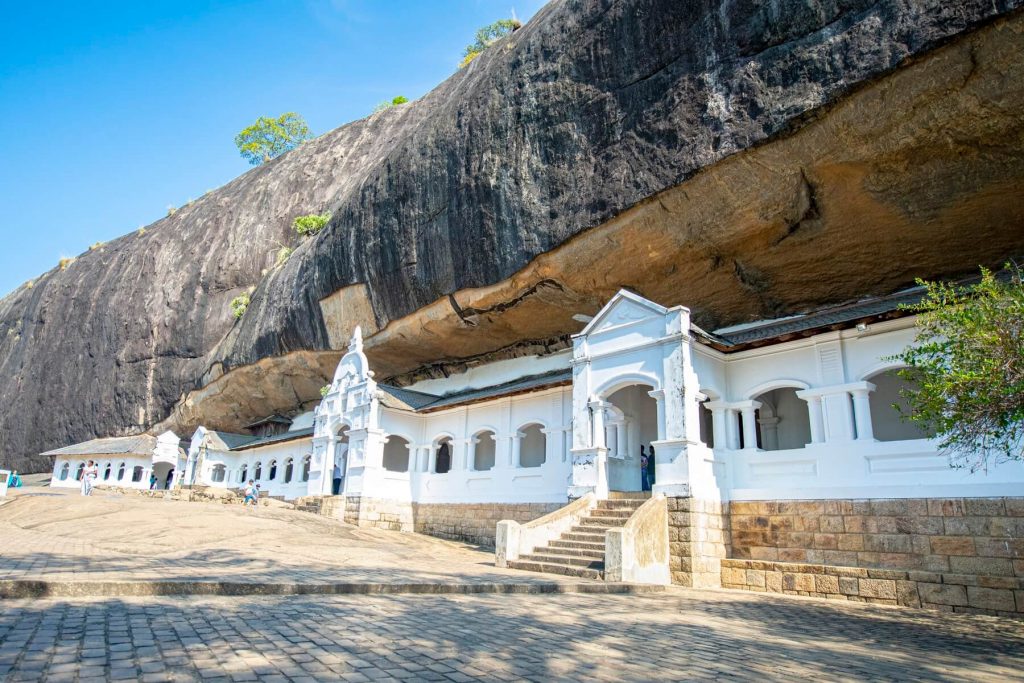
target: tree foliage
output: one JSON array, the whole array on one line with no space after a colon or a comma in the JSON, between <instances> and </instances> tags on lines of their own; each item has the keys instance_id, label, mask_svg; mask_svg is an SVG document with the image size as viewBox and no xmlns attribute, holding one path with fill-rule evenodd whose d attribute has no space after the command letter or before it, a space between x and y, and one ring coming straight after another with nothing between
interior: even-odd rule
<instances>
[{"instance_id":1,"label":"tree foliage","mask_svg":"<svg viewBox=\"0 0 1024 683\"><path fill-rule=\"evenodd\" d=\"M293 227L299 235L304 237L315 235L323 229L332 216L328 211L322 214L313 214L296 217L293 221Z\"/></svg>"},{"instance_id":2,"label":"tree foliage","mask_svg":"<svg viewBox=\"0 0 1024 683\"><path fill-rule=\"evenodd\" d=\"M409 99L404 96L400 95L389 101L384 101L378 104L374 109L374 113L409 102Z\"/></svg>"},{"instance_id":3,"label":"tree foliage","mask_svg":"<svg viewBox=\"0 0 1024 683\"><path fill-rule=\"evenodd\" d=\"M521 28L522 23L515 19L502 19L477 30L474 41L465 48L459 68L465 67L488 47L498 40Z\"/></svg>"},{"instance_id":4,"label":"tree foliage","mask_svg":"<svg viewBox=\"0 0 1024 683\"><path fill-rule=\"evenodd\" d=\"M230 306L233 314L236 319L242 317L251 301L249 294L243 294L231 299Z\"/></svg>"},{"instance_id":5,"label":"tree foliage","mask_svg":"<svg viewBox=\"0 0 1024 683\"><path fill-rule=\"evenodd\" d=\"M288 112L276 118L261 117L252 125L242 130L234 139L241 155L252 165L260 165L296 147L303 142L313 137L304 119L294 112Z\"/></svg>"},{"instance_id":6,"label":"tree foliage","mask_svg":"<svg viewBox=\"0 0 1024 683\"><path fill-rule=\"evenodd\" d=\"M935 434L955 467L968 467L973 471L987 468L990 462L1024 459L1024 287L1021 268L1008 264L1002 278L983 268L981 281L973 286L918 281L927 288L925 298L918 304L905 307L918 313L916 342L894 358L908 366L898 372L901 377L916 384L917 388L903 392L911 407L904 417Z\"/></svg>"}]
</instances>

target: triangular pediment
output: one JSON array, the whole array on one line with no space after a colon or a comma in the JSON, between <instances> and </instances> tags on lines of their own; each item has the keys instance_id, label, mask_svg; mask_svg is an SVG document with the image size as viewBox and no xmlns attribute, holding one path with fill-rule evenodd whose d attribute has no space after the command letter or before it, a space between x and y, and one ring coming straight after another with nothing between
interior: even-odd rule
<instances>
[{"instance_id":1,"label":"triangular pediment","mask_svg":"<svg viewBox=\"0 0 1024 683\"><path fill-rule=\"evenodd\" d=\"M626 290L620 290L601 310L588 324L580 334L589 335L654 318L660 318L667 314L668 309Z\"/></svg>"}]
</instances>

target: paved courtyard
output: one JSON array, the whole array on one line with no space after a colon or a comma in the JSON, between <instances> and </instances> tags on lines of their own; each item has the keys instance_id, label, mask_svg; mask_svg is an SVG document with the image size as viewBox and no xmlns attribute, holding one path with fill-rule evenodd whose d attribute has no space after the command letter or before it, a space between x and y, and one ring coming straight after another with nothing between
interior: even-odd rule
<instances>
[{"instance_id":1,"label":"paved courtyard","mask_svg":"<svg viewBox=\"0 0 1024 683\"><path fill-rule=\"evenodd\" d=\"M751 680L916 680L991 681L1024 680L1024 621L725 591L695 591L672 588L660 594L288 595L218 597L93 595L89 597L0 599L0 681L179 680L269 681L398 680L706 680L728 678ZM493 568L491 553L423 536L360 529L295 511L264 509L252 515L237 507L110 496L88 498L23 491L0 507L0 583L45 581L75 588L112 580L145 586L160 582L289 582L456 586L498 585L517 590L544 585L570 590L592 589L595 583Z\"/></svg>"},{"instance_id":2,"label":"paved courtyard","mask_svg":"<svg viewBox=\"0 0 1024 683\"><path fill-rule=\"evenodd\" d=\"M1024 673L1024 633L1019 622L739 593L675 591L668 594L637 596L576 595L394 596L321 596L113 599L80 601L18 600L5 602L0 618L0 679L12 681L167 680L283 681L344 680L705 680L728 678L755 680L892 680L1019 681Z\"/></svg>"}]
</instances>

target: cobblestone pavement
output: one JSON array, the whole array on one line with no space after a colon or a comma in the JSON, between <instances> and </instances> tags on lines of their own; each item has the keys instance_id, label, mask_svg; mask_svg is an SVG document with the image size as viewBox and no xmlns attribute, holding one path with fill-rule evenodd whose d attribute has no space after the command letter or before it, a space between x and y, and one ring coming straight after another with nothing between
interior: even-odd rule
<instances>
[{"instance_id":1,"label":"cobblestone pavement","mask_svg":"<svg viewBox=\"0 0 1024 683\"><path fill-rule=\"evenodd\" d=\"M0 681L55 681L130 680L157 681L472 680L707 680L721 678L756 680L889 680L1020 681L1024 667L1024 625L1017 621L764 595L680 590L655 596L366 596L223 598L177 598L7 601L0 613Z\"/></svg>"}]
</instances>

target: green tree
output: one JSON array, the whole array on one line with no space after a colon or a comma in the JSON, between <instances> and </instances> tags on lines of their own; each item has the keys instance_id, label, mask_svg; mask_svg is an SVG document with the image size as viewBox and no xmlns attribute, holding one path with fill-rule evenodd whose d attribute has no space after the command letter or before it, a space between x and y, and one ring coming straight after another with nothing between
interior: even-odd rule
<instances>
[{"instance_id":1,"label":"green tree","mask_svg":"<svg viewBox=\"0 0 1024 683\"><path fill-rule=\"evenodd\" d=\"M983 268L980 282L972 286L919 281L927 290L921 303L905 307L918 313L916 342L894 358L907 365L898 374L917 386L902 393L910 406L904 417L935 434L955 467L968 467L972 471L987 468L991 461L1024 460L1024 287L1021 268L1008 264L1002 278Z\"/></svg>"},{"instance_id":2,"label":"green tree","mask_svg":"<svg viewBox=\"0 0 1024 683\"><path fill-rule=\"evenodd\" d=\"M252 125L241 131L234 139L241 155L252 165L260 165L296 147L303 142L313 137L304 119L294 112L288 112L276 118L261 117Z\"/></svg>"},{"instance_id":3,"label":"green tree","mask_svg":"<svg viewBox=\"0 0 1024 683\"><path fill-rule=\"evenodd\" d=\"M502 19L478 29L475 35L475 40L465 48L459 68L465 67L488 47L498 40L521 28L522 23L515 19Z\"/></svg>"},{"instance_id":4,"label":"green tree","mask_svg":"<svg viewBox=\"0 0 1024 683\"><path fill-rule=\"evenodd\" d=\"M233 314L235 318L241 318L244 314L248 306L251 302L249 294L243 294L231 299L230 306Z\"/></svg>"},{"instance_id":5,"label":"green tree","mask_svg":"<svg viewBox=\"0 0 1024 683\"><path fill-rule=\"evenodd\" d=\"M384 101L378 104L374 109L374 113L409 102L409 99L401 95L395 97L390 101Z\"/></svg>"},{"instance_id":6,"label":"green tree","mask_svg":"<svg viewBox=\"0 0 1024 683\"><path fill-rule=\"evenodd\" d=\"M329 211L322 214L313 214L296 217L293 221L293 227L300 236L311 236L320 232L331 218Z\"/></svg>"}]
</instances>

